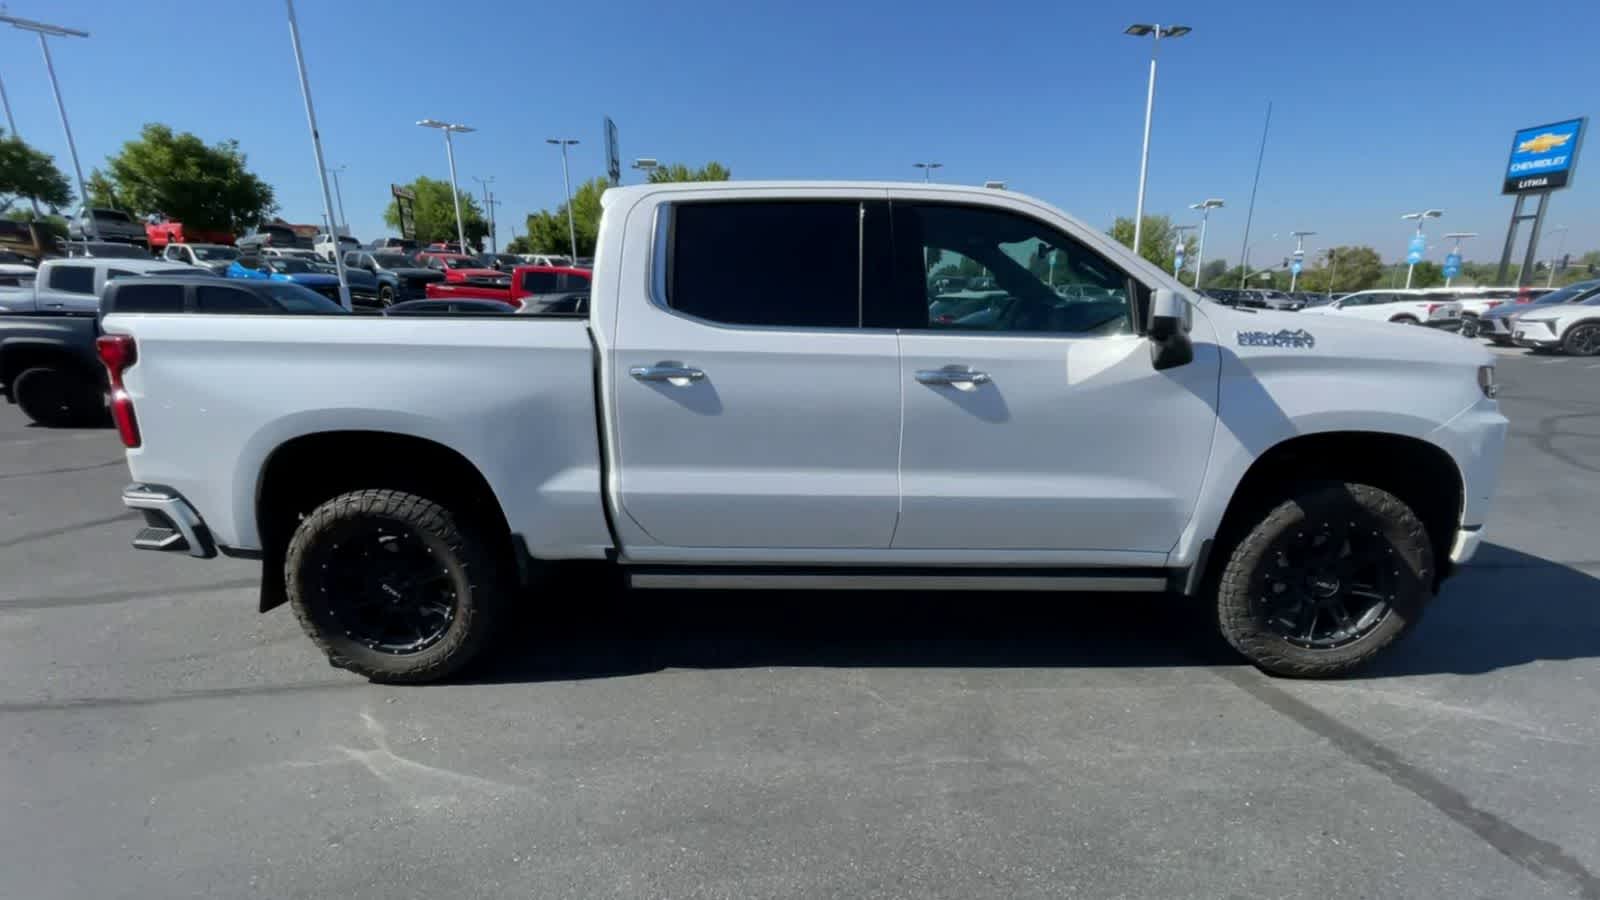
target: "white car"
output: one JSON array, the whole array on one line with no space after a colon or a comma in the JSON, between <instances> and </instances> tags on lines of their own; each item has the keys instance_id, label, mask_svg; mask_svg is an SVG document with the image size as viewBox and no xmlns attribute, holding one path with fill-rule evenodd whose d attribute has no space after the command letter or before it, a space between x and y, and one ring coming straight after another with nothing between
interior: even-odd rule
<instances>
[{"instance_id":1,"label":"white car","mask_svg":"<svg viewBox=\"0 0 1600 900\"><path fill-rule=\"evenodd\" d=\"M1336 316L1411 325L1422 325L1456 331L1461 325L1463 304L1446 291L1420 290L1368 290L1350 294L1334 302L1309 307L1301 311L1303 315Z\"/></svg>"},{"instance_id":2,"label":"white car","mask_svg":"<svg viewBox=\"0 0 1600 900\"><path fill-rule=\"evenodd\" d=\"M260 255L267 257L273 257L299 259L312 263L323 263L327 261L319 254L312 250L290 247L284 248L268 246L260 249Z\"/></svg>"},{"instance_id":3,"label":"white car","mask_svg":"<svg viewBox=\"0 0 1600 900\"><path fill-rule=\"evenodd\" d=\"M358 251L362 249L360 241L351 236L342 234L337 237L337 248L333 239L326 233L319 233L315 238L313 245L313 250L317 256L322 261L331 263L335 261L335 252L341 253L349 251Z\"/></svg>"},{"instance_id":4,"label":"white car","mask_svg":"<svg viewBox=\"0 0 1600 900\"><path fill-rule=\"evenodd\" d=\"M544 254L520 254L520 257L525 264L535 266L562 267L572 267L572 261L570 257L560 255Z\"/></svg>"},{"instance_id":5,"label":"white car","mask_svg":"<svg viewBox=\"0 0 1600 900\"><path fill-rule=\"evenodd\" d=\"M1574 356L1600 356L1600 292L1594 292L1588 298L1567 304L1555 304L1545 308L1531 310L1515 318L1513 326L1513 342L1519 346L1549 350L1557 349Z\"/></svg>"},{"instance_id":6,"label":"white car","mask_svg":"<svg viewBox=\"0 0 1600 900\"><path fill-rule=\"evenodd\" d=\"M484 648L513 602L580 603L540 577L557 560L594 560L639 589L1171 592L1196 598L1243 657L1276 674L1339 675L1373 658L1413 624L1444 578L1479 548L1507 433L1487 348L1430 330L1223 306L1202 298L1097 229L1019 193L923 183L736 182L623 186L604 193L590 304L561 315L106 315L100 344L132 481L122 501L147 517L133 543L142 550L262 559L261 610L286 603L333 664L384 682L445 678ZM922 290L936 267L965 261L988 271L1007 302L981 321L943 322ZM1036 261L1049 254L1074 283L1098 287L1097 299L1063 302ZM792 275L793 247L808 248L806 278Z\"/></svg>"}]
</instances>

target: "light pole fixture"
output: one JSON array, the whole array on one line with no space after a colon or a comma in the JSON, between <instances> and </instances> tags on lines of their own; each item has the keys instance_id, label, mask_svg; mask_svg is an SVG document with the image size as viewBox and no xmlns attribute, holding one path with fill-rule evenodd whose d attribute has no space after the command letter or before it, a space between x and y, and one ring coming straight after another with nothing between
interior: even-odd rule
<instances>
[{"instance_id":1,"label":"light pole fixture","mask_svg":"<svg viewBox=\"0 0 1600 900\"><path fill-rule=\"evenodd\" d=\"M1204 260L1204 250L1206 230L1210 210L1217 208L1222 208L1225 204L1223 200L1218 198L1209 198L1199 203L1191 204L1189 208L1200 211L1202 216L1195 266L1195 277L1194 286L1197 290L1200 288L1201 270Z\"/></svg>"},{"instance_id":2,"label":"light pole fixture","mask_svg":"<svg viewBox=\"0 0 1600 900\"><path fill-rule=\"evenodd\" d=\"M1151 36L1153 40L1149 74L1137 198L1134 225L1133 252L1138 255L1142 233L1142 224L1153 105L1157 66L1157 51L1162 38L1179 38L1193 30L1188 26L1166 26L1135 23L1125 28L1125 34L1138 37Z\"/></svg>"},{"instance_id":3,"label":"light pole fixture","mask_svg":"<svg viewBox=\"0 0 1600 900\"><path fill-rule=\"evenodd\" d=\"M1425 248L1423 226L1426 219L1431 218L1439 218L1443 211L1438 209L1427 209L1423 211L1404 214L1401 218L1405 220L1416 220L1416 230L1408 252L1408 267L1405 285L1405 289L1410 289L1414 271L1415 261L1410 258L1415 255L1419 261Z\"/></svg>"},{"instance_id":4,"label":"light pole fixture","mask_svg":"<svg viewBox=\"0 0 1600 900\"><path fill-rule=\"evenodd\" d=\"M631 168L643 172L647 182L652 172L662 167L658 161L654 158L636 158L631 165Z\"/></svg>"},{"instance_id":5,"label":"light pole fixture","mask_svg":"<svg viewBox=\"0 0 1600 900\"><path fill-rule=\"evenodd\" d=\"M1184 252L1185 242L1184 233L1190 230L1194 230L1199 226L1191 225L1176 225L1171 227L1176 236L1174 248L1174 254L1173 277L1181 282L1180 274L1184 261Z\"/></svg>"},{"instance_id":6,"label":"light pole fixture","mask_svg":"<svg viewBox=\"0 0 1600 900\"><path fill-rule=\"evenodd\" d=\"M493 233L494 212L490 200L490 192L489 185L495 181L494 175L487 178L472 176L472 180L478 182L482 190L485 215L488 219L489 231L491 242L491 252L498 252L494 246Z\"/></svg>"},{"instance_id":7,"label":"light pole fixture","mask_svg":"<svg viewBox=\"0 0 1600 900\"><path fill-rule=\"evenodd\" d=\"M0 6L0 23L8 23L19 29L37 34L39 42L71 158L78 187L81 205L87 210L89 199L76 148L53 65L47 37L89 37L88 32L7 15ZM88 238L98 238L98 230L92 214L84 218ZM5 103L8 120L10 116L9 101ZM13 122L12 133L16 136Z\"/></svg>"},{"instance_id":8,"label":"light pole fixture","mask_svg":"<svg viewBox=\"0 0 1600 900\"><path fill-rule=\"evenodd\" d=\"M1477 233L1465 232L1454 232L1444 235L1445 239L1454 241L1451 252L1459 258L1461 241L1470 238L1478 236ZM1454 276L1447 272L1446 277L1446 287L1450 286Z\"/></svg>"},{"instance_id":9,"label":"light pole fixture","mask_svg":"<svg viewBox=\"0 0 1600 900\"><path fill-rule=\"evenodd\" d=\"M1562 237L1557 250L1551 259L1547 279L1547 287L1553 287L1553 281L1557 262L1563 256L1567 233L1569 229L1567 225L1560 225L1549 229L1548 234L1561 233Z\"/></svg>"},{"instance_id":10,"label":"light pole fixture","mask_svg":"<svg viewBox=\"0 0 1600 900\"><path fill-rule=\"evenodd\" d=\"M571 250L572 262L576 266L578 255L575 233L575 223L568 163L568 147L580 143L579 139L561 138L550 138L545 141L553 145L557 145L562 149L563 175L567 199L567 215L569 226L569 238Z\"/></svg>"},{"instance_id":11,"label":"light pole fixture","mask_svg":"<svg viewBox=\"0 0 1600 900\"><path fill-rule=\"evenodd\" d=\"M984 183L984 188L989 189L1004 190L1008 187L1005 181L991 180Z\"/></svg>"},{"instance_id":12,"label":"light pole fixture","mask_svg":"<svg viewBox=\"0 0 1600 900\"><path fill-rule=\"evenodd\" d=\"M916 162L912 165L923 170L925 183L931 182L931 172L936 169L942 168L943 164L939 162Z\"/></svg>"},{"instance_id":13,"label":"light pole fixture","mask_svg":"<svg viewBox=\"0 0 1600 900\"><path fill-rule=\"evenodd\" d=\"M1291 267L1291 279L1290 292L1294 292L1297 286L1298 270L1305 254L1303 243L1304 237L1315 235L1314 231L1294 231L1290 233L1296 239L1296 245L1293 255L1295 265Z\"/></svg>"},{"instance_id":14,"label":"light pole fixture","mask_svg":"<svg viewBox=\"0 0 1600 900\"><path fill-rule=\"evenodd\" d=\"M302 50L293 0L285 0L293 54L295 58L311 139L314 158L324 203L324 216L334 247L333 260L338 280L340 304L346 311L353 308L346 272L335 226L333 201L329 190L328 173L315 114L313 100Z\"/></svg>"},{"instance_id":15,"label":"light pole fixture","mask_svg":"<svg viewBox=\"0 0 1600 900\"><path fill-rule=\"evenodd\" d=\"M450 179L458 234L459 252L466 253L466 244L464 230L464 221L462 217L453 151L452 133L472 133L475 128L462 124L445 122L429 118L416 122L418 126L441 130L444 134L447 151Z\"/></svg>"},{"instance_id":16,"label":"light pole fixture","mask_svg":"<svg viewBox=\"0 0 1600 900\"><path fill-rule=\"evenodd\" d=\"M348 165L342 165L335 167L327 167L326 172L333 177L333 186L339 214L339 220L347 236L349 232L349 227L342 201L342 191L340 185L339 174L348 170ZM334 244L337 248L337 240Z\"/></svg>"}]
</instances>

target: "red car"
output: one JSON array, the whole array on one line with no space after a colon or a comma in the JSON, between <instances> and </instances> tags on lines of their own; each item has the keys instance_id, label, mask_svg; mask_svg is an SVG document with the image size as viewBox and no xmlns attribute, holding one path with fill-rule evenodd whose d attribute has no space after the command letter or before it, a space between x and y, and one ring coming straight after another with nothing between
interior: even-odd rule
<instances>
[{"instance_id":1,"label":"red car","mask_svg":"<svg viewBox=\"0 0 1600 900\"><path fill-rule=\"evenodd\" d=\"M525 298L554 294L562 294L589 291L592 274L591 270L572 267L542 266L518 266L513 269L508 277L506 273L492 270L475 270L499 278L495 285L485 285L464 281L451 281L447 270L447 282L427 285L426 290L428 298L465 298L497 300L520 308Z\"/></svg>"},{"instance_id":2,"label":"red car","mask_svg":"<svg viewBox=\"0 0 1600 900\"><path fill-rule=\"evenodd\" d=\"M236 241L235 235L225 231L212 231L196 229L188 229L179 221L165 221L156 223L145 223L145 229L152 253L159 256L167 244L183 244L188 243L234 245Z\"/></svg>"}]
</instances>

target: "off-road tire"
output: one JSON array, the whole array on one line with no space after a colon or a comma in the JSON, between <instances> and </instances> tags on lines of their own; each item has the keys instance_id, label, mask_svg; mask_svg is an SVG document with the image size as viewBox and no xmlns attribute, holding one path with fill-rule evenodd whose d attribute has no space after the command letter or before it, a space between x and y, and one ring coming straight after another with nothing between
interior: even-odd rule
<instances>
[{"instance_id":1,"label":"off-road tire","mask_svg":"<svg viewBox=\"0 0 1600 900\"><path fill-rule=\"evenodd\" d=\"M21 411L36 423L48 427L68 427L95 424L105 416L104 399L98 387L72 370L42 366L27 369L19 373L12 383L11 394Z\"/></svg>"},{"instance_id":2,"label":"off-road tire","mask_svg":"<svg viewBox=\"0 0 1600 900\"><path fill-rule=\"evenodd\" d=\"M1265 513L1233 546L1220 575L1216 601L1217 622L1224 639L1256 666L1273 675L1314 678L1343 676L1361 668L1413 626L1430 600L1434 578L1434 554L1426 528L1411 509L1392 494L1369 485L1323 481L1300 489ZM1265 566L1277 564L1269 554L1276 541L1288 532L1331 516L1352 519L1379 531L1394 552L1397 589L1386 616L1367 633L1342 647L1306 648L1291 642L1265 624L1264 582Z\"/></svg>"},{"instance_id":3,"label":"off-road tire","mask_svg":"<svg viewBox=\"0 0 1600 900\"><path fill-rule=\"evenodd\" d=\"M488 644L504 599L505 570L491 543L451 510L429 499L396 490L362 490L340 495L322 504L301 521L290 540L285 559L285 580L288 597L299 623L332 663L377 682L415 684L443 680L471 662ZM455 594L454 617L442 638L432 645L408 654L379 651L345 634L313 569L328 541L368 523L410 529L448 569Z\"/></svg>"}]
</instances>

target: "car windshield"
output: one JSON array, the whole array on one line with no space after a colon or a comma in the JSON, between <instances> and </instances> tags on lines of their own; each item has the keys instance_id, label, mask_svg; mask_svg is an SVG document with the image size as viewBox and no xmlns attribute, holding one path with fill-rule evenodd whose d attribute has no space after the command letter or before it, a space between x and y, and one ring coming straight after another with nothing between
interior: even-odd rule
<instances>
[{"instance_id":1,"label":"car windshield","mask_svg":"<svg viewBox=\"0 0 1600 900\"><path fill-rule=\"evenodd\" d=\"M197 246L192 248L197 258L208 261L230 261L237 258L241 255L237 249L229 247L215 247Z\"/></svg>"},{"instance_id":2,"label":"car windshield","mask_svg":"<svg viewBox=\"0 0 1600 900\"><path fill-rule=\"evenodd\" d=\"M132 222L131 217L126 213L118 210L108 209L95 209L93 212L93 218L98 221Z\"/></svg>"},{"instance_id":3,"label":"car windshield","mask_svg":"<svg viewBox=\"0 0 1600 900\"><path fill-rule=\"evenodd\" d=\"M396 268L409 267L414 265L412 259L407 255L395 253L383 253L381 254L374 254L373 259L381 266L387 268Z\"/></svg>"},{"instance_id":4,"label":"car windshield","mask_svg":"<svg viewBox=\"0 0 1600 900\"><path fill-rule=\"evenodd\" d=\"M478 260L467 257L445 257L441 259L445 266L450 269L459 269L482 268L483 264Z\"/></svg>"},{"instance_id":5,"label":"car windshield","mask_svg":"<svg viewBox=\"0 0 1600 900\"><path fill-rule=\"evenodd\" d=\"M1565 303L1572 302L1581 298L1600 287L1600 281L1588 281L1577 283L1555 291L1533 300L1530 304L1539 305Z\"/></svg>"},{"instance_id":6,"label":"car windshield","mask_svg":"<svg viewBox=\"0 0 1600 900\"><path fill-rule=\"evenodd\" d=\"M271 268L279 273L294 274L312 273L318 271L313 263L302 259L294 258L281 258L271 262Z\"/></svg>"},{"instance_id":7,"label":"car windshield","mask_svg":"<svg viewBox=\"0 0 1600 900\"><path fill-rule=\"evenodd\" d=\"M267 283L263 289L289 313L347 313L342 306L304 287L289 283Z\"/></svg>"}]
</instances>

